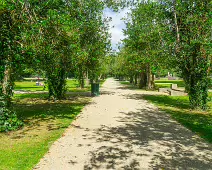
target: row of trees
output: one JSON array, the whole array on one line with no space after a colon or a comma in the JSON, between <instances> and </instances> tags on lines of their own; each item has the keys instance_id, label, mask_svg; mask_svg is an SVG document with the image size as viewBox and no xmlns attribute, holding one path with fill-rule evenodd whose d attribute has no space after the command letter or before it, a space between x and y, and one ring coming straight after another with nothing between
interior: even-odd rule
<instances>
[{"instance_id":1,"label":"row of trees","mask_svg":"<svg viewBox=\"0 0 212 170\"><path fill-rule=\"evenodd\" d=\"M11 119L16 121L13 123L19 124L14 114L11 110L11 99L13 92L15 78L24 69L29 68L38 71L42 71L45 75L49 93L49 98L59 99L63 99L66 91L66 80L69 72L73 72L79 79L83 88L84 84L84 78L89 77L91 82L97 80L100 74L100 63L105 56L110 47L107 21L102 14L106 4L102 1L98 0L46 0L42 1L38 0L1 0L0 3L0 85L0 125L8 129L13 127Z\"/></svg>"},{"instance_id":2,"label":"row of trees","mask_svg":"<svg viewBox=\"0 0 212 170\"><path fill-rule=\"evenodd\" d=\"M139 76L139 87L142 88L150 89L154 88L154 75L163 68L174 68L183 78L186 85L186 90L189 95L190 103L192 108L198 108L205 109L207 101L209 80L208 77L210 65L211 53L211 6L212 4L210 0L162 0L156 1L146 0L135 3L133 8L132 6L130 17L124 21L126 21L127 27L124 31L127 38L123 39L124 44L117 59L117 66L116 68L117 72L120 76L125 75L129 76L131 81L137 83L137 79Z\"/></svg>"}]
</instances>

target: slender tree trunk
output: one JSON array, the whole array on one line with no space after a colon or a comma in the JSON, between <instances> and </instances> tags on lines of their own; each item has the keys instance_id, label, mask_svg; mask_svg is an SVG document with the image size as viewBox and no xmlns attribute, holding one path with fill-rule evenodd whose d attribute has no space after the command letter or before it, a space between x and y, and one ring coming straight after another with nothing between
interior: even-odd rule
<instances>
[{"instance_id":1,"label":"slender tree trunk","mask_svg":"<svg viewBox=\"0 0 212 170\"><path fill-rule=\"evenodd\" d=\"M89 75L88 70L87 68L86 75L86 79L85 83L86 81L85 85L88 86L89 84Z\"/></svg>"},{"instance_id":2,"label":"slender tree trunk","mask_svg":"<svg viewBox=\"0 0 212 170\"><path fill-rule=\"evenodd\" d=\"M10 88L9 84L10 86L10 81L11 69L8 67L7 67L4 72L4 75L2 87L2 91L4 95L9 95L10 93Z\"/></svg>"},{"instance_id":3,"label":"slender tree trunk","mask_svg":"<svg viewBox=\"0 0 212 170\"><path fill-rule=\"evenodd\" d=\"M82 76L80 80L80 86L82 90L85 86L84 80L84 76Z\"/></svg>"},{"instance_id":4,"label":"slender tree trunk","mask_svg":"<svg viewBox=\"0 0 212 170\"><path fill-rule=\"evenodd\" d=\"M154 90L155 87L155 75L153 73L152 76L151 85Z\"/></svg>"},{"instance_id":5,"label":"slender tree trunk","mask_svg":"<svg viewBox=\"0 0 212 170\"><path fill-rule=\"evenodd\" d=\"M133 76L131 74L130 78L130 82L132 85L133 81Z\"/></svg>"},{"instance_id":6,"label":"slender tree trunk","mask_svg":"<svg viewBox=\"0 0 212 170\"><path fill-rule=\"evenodd\" d=\"M147 67L146 75L147 73L147 82L146 89L149 89L147 90L152 89L152 78L151 74L152 76L151 72L151 68L149 63L148 62L146 69Z\"/></svg>"},{"instance_id":7,"label":"slender tree trunk","mask_svg":"<svg viewBox=\"0 0 212 170\"><path fill-rule=\"evenodd\" d=\"M174 12L173 10L174 14L174 18L176 30L176 34L177 42L177 46L176 53L178 50L179 45L180 41L180 37L179 28L177 17L176 6L176 0L174 0L173 4L174 2Z\"/></svg>"},{"instance_id":8,"label":"slender tree trunk","mask_svg":"<svg viewBox=\"0 0 212 170\"><path fill-rule=\"evenodd\" d=\"M84 75L82 67L79 69L79 80L80 88L83 89L85 85L84 80Z\"/></svg>"},{"instance_id":9,"label":"slender tree trunk","mask_svg":"<svg viewBox=\"0 0 212 170\"><path fill-rule=\"evenodd\" d=\"M135 76L134 80L135 79L134 83L136 86L138 82L137 81L137 74L136 72Z\"/></svg>"},{"instance_id":10,"label":"slender tree trunk","mask_svg":"<svg viewBox=\"0 0 212 170\"><path fill-rule=\"evenodd\" d=\"M2 93L3 93L5 100L6 98L6 104L5 104L8 108L11 104L11 97L13 93L12 92L14 85L14 81L12 77L12 69L10 65L6 65L5 67L3 79L2 86Z\"/></svg>"}]
</instances>

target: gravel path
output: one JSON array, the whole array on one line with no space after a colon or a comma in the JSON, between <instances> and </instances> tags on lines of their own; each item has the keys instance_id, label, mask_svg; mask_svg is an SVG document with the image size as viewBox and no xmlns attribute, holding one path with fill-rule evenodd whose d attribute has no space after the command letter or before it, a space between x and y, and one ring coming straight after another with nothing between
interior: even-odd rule
<instances>
[{"instance_id":1,"label":"gravel path","mask_svg":"<svg viewBox=\"0 0 212 170\"><path fill-rule=\"evenodd\" d=\"M190 131L183 127L173 120L167 115L161 112L154 106L146 101L141 99L142 94L150 92L135 91L126 89L113 79L107 79L101 90L103 94L101 96L93 98L93 102L85 107L80 115L65 132L63 136L52 145L49 151L35 168L42 170L102 170L106 169L113 170L119 170L172 169L189 169L212 170L212 145L205 142ZM155 94L158 92L151 92Z\"/></svg>"}]
</instances>

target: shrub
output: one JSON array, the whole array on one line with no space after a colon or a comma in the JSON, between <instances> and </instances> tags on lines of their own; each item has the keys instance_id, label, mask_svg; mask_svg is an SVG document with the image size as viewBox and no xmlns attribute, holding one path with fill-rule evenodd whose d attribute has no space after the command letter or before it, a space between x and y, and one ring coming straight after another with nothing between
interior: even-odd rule
<instances>
[{"instance_id":1,"label":"shrub","mask_svg":"<svg viewBox=\"0 0 212 170\"><path fill-rule=\"evenodd\" d=\"M5 132L15 130L23 126L23 122L19 119L18 118L15 112L10 110L5 107L1 107L3 108L0 108L0 132Z\"/></svg>"}]
</instances>

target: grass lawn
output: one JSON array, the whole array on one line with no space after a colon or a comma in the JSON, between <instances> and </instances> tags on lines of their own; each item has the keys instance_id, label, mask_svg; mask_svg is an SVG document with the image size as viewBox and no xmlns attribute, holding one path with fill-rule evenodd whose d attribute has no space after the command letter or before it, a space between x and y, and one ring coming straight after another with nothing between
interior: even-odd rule
<instances>
[{"instance_id":1,"label":"grass lawn","mask_svg":"<svg viewBox=\"0 0 212 170\"><path fill-rule=\"evenodd\" d=\"M171 86L171 84L177 84L179 88L180 87L185 87L184 81L182 80L155 80L156 89L161 88L170 88Z\"/></svg>"},{"instance_id":2,"label":"grass lawn","mask_svg":"<svg viewBox=\"0 0 212 170\"><path fill-rule=\"evenodd\" d=\"M5 133L0 133L0 170L31 170L39 161L49 149L52 143L57 139L61 137L64 131L71 123L80 112L84 105L90 102L90 97L84 97L74 96L70 94L65 96L67 99L65 100L53 102L47 100L49 94L44 91L44 93L37 93L15 94L13 98L14 105L14 109L17 113L19 117L25 122L25 126L17 131ZM38 91L43 91L43 87L39 86L35 86L35 82L25 81L20 82L15 82L16 86L15 90ZM80 89L78 86L78 82L74 80L68 80L67 83L68 87L68 91L90 91L90 86ZM103 84L104 80L103 79L100 83L101 86Z\"/></svg>"},{"instance_id":3,"label":"grass lawn","mask_svg":"<svg viewBox=\"0 0 212 170\"><path fill-rule=\"evenodd\" d=\"M74 119L80 112L84 105L90 101L90 98L86 97L73 97L67 96L67 100L52 102L46 100L47 94L15 94L14 99L14 109L17 113L20 118L24 120L25 126L17 131L5 133L0 133L0 170L31 170L35 166L48 150L52 143L57 139L61 137L64 131L70 124Z\"/></svg>"},{"instance_id":4,"label":"grass lawn","mask_svg":"<svg viewBox=\"0 0 212 170\"><path fill-rule=\"evenodd\" d=\"M145 99L155 104L159 107L160 110L164 111L168 114L170 114L172 118L176 120L183 125L203 138L210 143L212 143L212 111L210 110L203 112L205 111L190 110L188 96L178 96L180 97L172 96L165 96L159 95L161 96L149 95L144 95L144 99ZM208 104L211 109L212 107L212 101L210 100ZM212 95L210 92L209 96L212 97Z\"/></svg>"},{"instance_id":5,"label":"grass lawn","mask_svg":"<svg viewBox=\"0 0 212 170\"><path fill-rule=\"evenodd\" d=\"M32 81L33 82L29 81L18 81L20 82L15 82L15 90L28 91L45 91L49 90L46 88L45 90L43 86L36 86L36 82ZM79 85L78 81L73 79L69 80L67 80L67 85L68 91L73 92L85 92L90 91L91 88L89 84L89 86L85 86L85 88L83 89L80 88ZM102 85L104 81L105 80L101 80L100 83L100 85ZM45 83L41 81L42 85L43 84Z\"/></svg>"},{"instance_id":6,"label":"grass lawn","mask_svg":"<svg viewBox=\"0 0 212 170\"><path fill-rule=\"evenodd\" d=\"M44 90L43 86L36 86L36 82L24 81L20 81L22 82L15 82L15 90L30 91L44 91Z\"/></svg>"},{"instance_id":7,"label":"grass lawn","mask_svg":"<svg viewBox=\"0 0 212 170\"><path fill-rule=\"evenodd\" d=\"M42 87L44 86L36 86L36 82L32 81L33 82L29 81L21 81L19 82L15 82L15 90L30 91L46 91L49 89ZM70 79L72 80L67 80L67 85L68 91L78 92L83 91L87 91L89 90L89 86L87 86L83 89L82 90L79 86L79 84L77 80ZM44 84L44 83L42 80L40 83Z\"/></svg>"},{"instance_id":8,"label":"grass lawn","mask_svg":"<svg viewBox=\"0 0 212 170\"><path fill-rule=\"evenodd\" d=\"M128 81L120 81L120 84L127 85L133 85Z\"/></svg>"},{"instance_id":9,"label":"grass lawn","mask_svg":"<svg viewBox=\"0 0 212 170\"><path fill-rule=\"evenodd\" d=\"M157 87L155 87L157 91L159 88L170 88L171 86L171 84L177 84L179 88L180 87L185 87L184 81L182 80L155 80L155 86ZM129 81L120 81L121 84L126 85L129 87L127 88L134 89L138 88L138 86L135 86L129 83Z\"/></svg>"}]
</instances>

